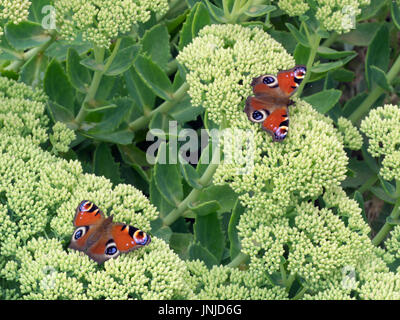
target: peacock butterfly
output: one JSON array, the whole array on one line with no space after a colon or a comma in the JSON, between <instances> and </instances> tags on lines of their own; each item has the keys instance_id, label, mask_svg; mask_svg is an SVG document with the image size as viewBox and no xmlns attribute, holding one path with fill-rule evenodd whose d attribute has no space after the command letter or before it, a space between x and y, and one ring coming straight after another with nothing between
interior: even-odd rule
<instances>
[{"instance_id":1,"label":"peacock butterfly","mask_svg":"<svg viewBox=\"0 0 400 320\"><path fill-rule=\"evenodd\" d=\"M272 75L264 75L254 78L251 84L253 88L254 96L249 96L246 100L244 111L246 113L249 120L255 123L262 123L262 128L271 134L274 141L281 141L287 136L289 123L288 108L293 102L290 97L296 90L304 78L306 73L306 67L302 65L298 65L291 69L279 72L276 76Z\"/></svg>"},{"instance_id":2,"label":"peacock butterfly","mask_svg":"<svg viewBox=\"0 0 400 320\"><path fill-rule=\"evenodd\" d=\"M100 264L111 258L116 258L119 254L128 252L149 244L151 240L150 236L143 231L129 225L122 223L113 223L113 216L105 217L102 211L93 203L87 200L83 200L77 207L73 223L76 228L72 236L69 248L82 251L95 261Z\"/></svg>"}]
</instances>

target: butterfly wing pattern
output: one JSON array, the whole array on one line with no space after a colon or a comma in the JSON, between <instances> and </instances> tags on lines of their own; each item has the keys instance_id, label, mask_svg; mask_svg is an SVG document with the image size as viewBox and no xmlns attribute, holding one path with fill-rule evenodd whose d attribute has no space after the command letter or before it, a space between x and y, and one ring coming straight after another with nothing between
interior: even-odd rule
<instances>
[{"instance_id":1,"label":"butterfly wing pattern","mask_svg":"<svg viewBox=\"0 0 400 320\"><path fill-rule=\"evenodd\" d=\"M254 78L251 84L253 88L254 96L249 96L246 100L244 111L247 115L249 120L255 123L261 123L263 129L272 135L274 141L281 141L287 136L289 125L288 107L292 104L290 98L299 86L304 78L306 73L306 66L299 65L291 69L279 72L276 76L272 75L264 75Z\"/></svg>"},{"instance_id":2,"label":"butterfly wing pattern","mask_svg":"<svg viewBox=\"0 0 400 320\"><path fill-rule=\"evenodd\" d=\"M100 264L111 258L115 258L121 253L125 253L149 244L152 238L145 232L127 224L119 223L113 223L113 216L105 217L102 211L93 203L87 200L83 200L77 207L73 223L76 228L72 236L69 248L80 251L82 251L92 259Z\"/></svg>"}]
</instances>

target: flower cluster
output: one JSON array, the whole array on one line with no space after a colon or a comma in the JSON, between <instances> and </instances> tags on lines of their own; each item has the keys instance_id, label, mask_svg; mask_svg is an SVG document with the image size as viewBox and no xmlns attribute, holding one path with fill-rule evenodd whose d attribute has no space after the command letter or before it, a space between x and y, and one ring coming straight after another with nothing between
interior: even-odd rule
<instances>
[{"instance_id":1,"label":"flower cluster","mask_svg":"<svg viewBox=\"0 0 400 320\"><path fill-rule=\"evenodd\" d=\"M316 6L315 16L326 30L331 31L335 31L339 33L348 32L356 27L355 26L356 17L361 13L361 8L369 4L371 0L353 0L345 1L321 0L313 1L313 4L309 4L308 1L290 0L279 0L277 5L291 16L299 16L305 14L310 8L314 8Z\"/></svg>"},{"instance_id":2,"label":"flower cluster","mask_svg":"<svg viewBox=\"0 0 400 320\"><path fill-rule=\"evenodd\" d=\"M27 19L29 13L29 9L32 1L24 0L3 0L0 4L0 21L13 22L11 23L17 24ZM3 31L0 27L0 37L3 33Z\"/></svg>"},{"instance_id":3,"label":"flower cluster","mask_svg":"<svg viewBox=\"0 0 400 320\"><path fill-rule=\"evenodd\" d=\"M400 110L399 106L391 105L388 104L373 110L369 113L368 117L363 120L360 127L369 139L368 152L375 157L383 157L382 166L380 173L384 179L390 181L393 179L400 181Z\"/></svg>"},{"instance_id":4,"label":"flower cluster","mask_svg":"<svg viewBox=\"0 0 400 320\"><path fill-rule=\"evenodd\" d=\"M156 209L140 191L129 185L121 184L114 187L108 179L90 174L84 174L80 162L61 159L40 147L52 139L58 141L65 147L73 136L66 134L65 127L56 124L53 128L53 135L47 136L46 127L48 120L43 113L45 97L42 92L34 91L27 86L0 77L0 184L0 263L1 267L0 278L2 284L1 299L98 299L102 298L115 299L172 299L176 298L187 299L193 296L189 272L185 264L167 245L164 241L153 237L150 245L108 261L99 266L82 253L67 248L74 228L73 219L77 205L85 198L94 202L107 214L114 214L114 221L129 223L151 233L150 222L158 216Z\"/></svg>"},{"instance_id":5,"label":"flower cluster","mask_svg":"<svg viewBox=\"0 0 400 320\"><path fill-rule=\"evenodd\" d=\"M129 32L139 23L143 23L149 20L152 11L159 14L164 14L168 9L168 0L128 0L124 1L102 0L61 0L55 2L57 17L57 24L60 33L66 40L74 40L81 33L84 40L91 42L100 47L108 47L113 39L121 35Z\"/></svg>"},{"instance_id":6,"label":"flower cluster","mask_svg":"<svg viewBox=\"0 0 400 320\"><path fill-rule=\"evenodd\" d=\"M204 263L198 260L194 260L186 263L191 274L191 278L196 294L195 299L243 300L247 299L256 300L265 300L288 299L287 293L283 287L273 285L264 273L260 277L258 273L254 273L249 270L240 270L236 268L232 268L225 266L213 266L211 270L208 270Z\"/></svg>"},{"instance_id":7,"label":"flower cluster","mask_svg":"<svg viewBox=\"0 0 400 320\"><path fill-rule=\"evenodd\" d=\"M291 278L300 282L306 293L305 298L321 298L350 299L355 291L362 298L373 298L374 287L380 287L381 296L396 298L396 293L388 286L390 279L397 276L389 271L383 258L377 253L368 236L370 229L361 216L361 210L356 202L348 197L339 184L345 179L348 159L343 147L358 149L362 146L361 134L345 119L339 119L337 129L333 126L333 121L315 111L310 105L295 97L295 105L290 106L290 124L288 137L282 143L273 143L270 137L255 124L251 123L243 113L245 99L251 92L250 83L252 77L290 67L294 64L292 59L281 46L260 30L226 26L213 26L204 28L196 39L181 52L179 59L188 70L187 79L191 86L189 92L194 104L204 106L215 123L225 123L233 129L250 132L250 135L234 134L230 139L241 141L252 137L253 148L244 148L235 150L243 155L238 158L252 160L241 162L224 162L220 164L214 177L214 183L220 184L227 183L239 194L239 199L245 208L239 220L238 229L241 240L241 251L250 257L248 271L233 271L220 267L215 267L207 274L200 265L193 263L190 268L192 273L202 274L200 296L233 297L238 298L246 286L241 277L262 281L267 277L273 278L285 272L284 282ZM347 276L347 270L354 270L355 277ZM222 283L229 293L224 295L221 291ZM252 296L248 289L244 297ZM373 268L380 264L380 269ZM242 170L245 165L248 170Z\"/></svg>"},{"instance_id":8,"label":"flower cluster","mask_svg":"<svg viewBox=\"0 0 400 320\"><path fill-rule=\"evenodd\" d=\"M192 105L197 106L201 105L207 109L208 117L219 125L224 119L234 126L245 127L248 122L241 103L251 92L250 85L252 78L267 73L276 73L280 70L295 66L294 59L286 52L281 44L273 40L268 34L257 28L252 29L244 28L239 25L211 25L202 29L192 43L185 47L177 58L189 71L186 79L190 86L189 93ZM242 121L242 125L237 125L238 121Z\"/></svg>"},{"instance_id":9,"label":"flower cluster","mask_svg":"<svg viewBox=\"0 0 400 320\"><path fill-rule=\"evenodd\" d=\"M65 124L61 122L57 122L53 127L53 134L51 134L49 138L52 145L56 154L59 152L65 153L69 150L69 146L72 141L75 140L76 136L74 131L68 128Z\"/></svg>"}]
</instances>

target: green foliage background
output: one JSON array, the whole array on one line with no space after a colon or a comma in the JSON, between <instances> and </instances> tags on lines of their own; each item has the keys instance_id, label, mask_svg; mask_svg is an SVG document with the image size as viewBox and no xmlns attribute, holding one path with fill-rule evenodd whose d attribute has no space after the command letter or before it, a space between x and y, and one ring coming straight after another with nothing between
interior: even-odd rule
<instances>
[{"instance_id":1,"label":"green foliage background","mask_svg":"<svg viewBox=\"0 0 400 320\"><path fill-rule=\"evenodd\" d=\"M395 1L350 1L355 10L354 20L345 26L335 23L346 16L344 9L334 1L192 0L167 2L133 1L121 10L111 1L70 1L33 0L0 3L2 30L0 49L0 70L2 75L0 128L5 138L0 179L4 181L0 194L1 227L0 278L3 299L139 298L174 299L210 298L231 299L398 299L400 295L399 260L400 168L400 111L398 106L400 89L400 4ZM266 63L263 72L285 65L305 64L308 72L296 95L288 141L275 145L265 133L235 115L243 109L245 97L250 93L250 82L214 89L212 80L203 78L195 64L207 46L207 39L235 30L239 42L248 34L257 37L266 33L266 53L282 57L283 61ZM212 148L211 143L203 148L199 164L152 164L146 159L147 135L151 128L168 132L169 121L177 121L179 131L188 127L195 130L247 126L254 130L259 151L255 151L259 173L249 180L236 178L222 165L201 163ZM105 210L116 212L124 222L133 223L150 233L155 240L155 245L100 266L67 249L75 207L85 196ZM27 190L17 183L21 170L8 155L14 151L17 161L37 163L29 167L32 184L53 172L55 176L42 184L57 191L54 200L36 190ZM42 23L49 11L41 11L45 5L55 5L56 29L44 29ZM268 157L293 168L293 173L270 169L271 179L261 175L276 164L266 164ZM51 290L42 288L48 266L58 272ZM348 265L355 271L353 286L342 285ZM206 92L217 93L228 105L214 105ZM238 104L230 101L229 90L237 90L242 96ZM234 57L231 69L247 64L246 58ZM304 163L311 158L309 172L301 173L300 156ZM126 284L141 286L147 289L125 292ZM167 140L160 145L159 156L172 144ZM249 62L248 79L260 75L249 72L258 69ZM74 266L94 275L87 278L76 270ZM139 262L144 264L143 279L136 275L141 272ZM136 271L126 275L125 265ZM23 208L36 207L24 215ZM66 285L73 278L75 287ZM264 61L260 55L253 61Z\"/></svg>"}]
</instances>

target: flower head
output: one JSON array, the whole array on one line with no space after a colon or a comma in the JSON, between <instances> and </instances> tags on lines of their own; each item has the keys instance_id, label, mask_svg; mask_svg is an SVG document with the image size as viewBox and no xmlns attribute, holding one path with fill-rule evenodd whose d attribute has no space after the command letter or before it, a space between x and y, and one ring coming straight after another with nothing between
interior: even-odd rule
<instances>
[{"instance_id":1,"label":"flower head","mask_svg":"<svg viewBox=\"0 0 400 320\"><path fill-rule=\"evenodd\" d=\"M18 84L11 80L0 78L0 107L0 131L0 264L2 268L0 275L1 283L12 284L15 289L0 291L1 298L38 299L90 299L95 298L118 299L156 299L191 298L193 294L189 273L184 263L168 246L164 241L154 237L150 245L107 261L100 266L83 253L67 249L74 228L73 219L77 205L84 199L89 199L94 202L104 211L105 215L114 214L115 221L127 223L151 233L150 222L158 216L157 210L141 192L130 185L122 184L115 186L106 178L84 173L81 164L77 161L68 161L58 157L42 148L40 143L49 141L46 128L47 119L44 115L43 97L22 84ZM64 126L56 125L50 140L55 138L55 132L65 132ZM60 134L59 136L63 143L70 141L71 137ZM7 124L13 121L19 123L11 129ZM37 133L43 129L43 134L39 140ZM38 121L24 121L34 118Z\"/></svg>"},{"instance_id":2,"label":"flower head","mask_svg":"<svg viewBox=\"0 0 400 320\"><path fill-rule=\"evenodd\" d=\"M356 17L361 13L361 8L369 4L371 0L350 0L346 1L320 0L315 1L312 5L307 2L309 1L287 0L279 0L278 3L279 7L291 16L299 16L304 14L312 7L314 13L314 7L316 8L315 15L316 18L325 29L329 31L334 31L341 33L349 32L350 30L355 28Z\"/></svg>"},{"instance_id":3,"label":"flower head","mask_svg":"<svg viewBox=\"0 0 400 320\"><path fill-rule=\"evenodd\" d=\"M367 117L361 123L361 129L369 139L369 143L368 150L371 155L375 157L384 157L380 173L386 180L390 181L393 179L400 180L400 108L397 106L388 104L377 108L371 111Z\"/></svg>"},{"instance_id":4,"label":"flower head","mask_svg":"<svg viewBox=\"0 0 400 320\"><path fill-rule=\"evenodd\" d=\"M165 0L127 0L123 1L101 0L59 0L55 4L57 15L57 23L61 35L68 40L74 40L80 32L85 40L91 42L100 47L109 47L111 40L123 34L130 32L135 25L146 22L150 17L152 11L159 14L165 13L168 9L168 2Z\"/></svg>"},{"instance_id":5,"label":"flower head","mask_svg":"<svg viewBox=\"0 0 400 320\"><path fill-rule=\"evenodd\" d=\"M2 21L6 23L11 22L17 24L27 19L28 18L29 10L32 1L24 0L3 0L0 4L0 22ZM0 37L3 33L3 31L0 27Z\"/></svg>"}]
</instances>

